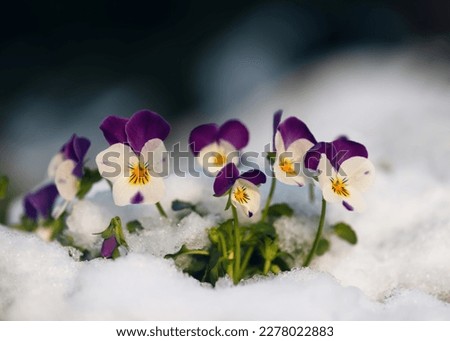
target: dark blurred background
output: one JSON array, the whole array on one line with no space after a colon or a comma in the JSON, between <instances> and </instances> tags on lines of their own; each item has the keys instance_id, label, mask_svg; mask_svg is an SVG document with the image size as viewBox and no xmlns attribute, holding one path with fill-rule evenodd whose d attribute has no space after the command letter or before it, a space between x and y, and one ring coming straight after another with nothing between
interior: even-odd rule
<instances>
[{"instance_id":1,"label":"dark blurred background","mask_svg":"<svg viewBox=\"0 0 450 341\"><path fill-rule=\"evenodd\" d=\"M220 115L230 110L260 85L283 77L295 68L333 51L357 47L394 46L435 39L448 40L450 31L450 1L446 0L374 0L352 1L348 0L262 1L88 1L87 2L27 1L2 2L0 12L0 174L9 174L11 179L11 195L25 191L44 178L48 161L72 132L87 136L95 142L94 153L104 147L97 125L108 113L129 116L139 108L150 108L162 114L173 122L189 120L193 117L205 119L210 115Z\"/></svg>"}]
</instances>

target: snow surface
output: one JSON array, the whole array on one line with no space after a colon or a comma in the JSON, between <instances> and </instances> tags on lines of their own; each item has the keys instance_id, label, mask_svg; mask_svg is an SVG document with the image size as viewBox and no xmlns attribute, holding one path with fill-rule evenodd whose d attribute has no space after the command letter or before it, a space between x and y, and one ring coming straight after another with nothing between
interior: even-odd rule
<instances>
[{"instance_id":1,"label":"snow surface","mask_svg":"<svg viewBox=\"0 0 450 341\"><path fill-rule=\"evenodd\" d=\"M280 108L285 109L285 116L295 115L304 120L319 140L330 140L342 134L364 143L377 169L375 186L365 195L369 210L360 214L349 212L339 205L329 205L327 222L347 221L357 231L359 242L353 247L333 237L330 253L314 259L310 269L297 269L277 276L254 278L235 287L225 278L214 289L182 274L170 260L164 260L161 256L175 251L184 243L199 248L207 242L205 229L223 218L224 200L212 198L212 178L186 178L172 176L167 179L167 194L162 203L167 209L173 199L189 200L200 205L211 213L203 218L194 213L177 221L173 212L169 221L159 218L153 206L114 207L106 182L99 183L85 201L74 204L68 222L70 234L85 247L98 249L100 241L92 234L105 228L112 216L119 215L124 222L140 217L145 229L138 235L126 235L131 250L126 256L114 261L99 259L88 262L76 262L72 250L44 241L37 236L0 227L0 319L62 319L241 320L367 320L450 319L450 209L450 157L450 85L448 81L449 66L436 62L427 66L428 61L412 51L380 54L342 53L303 68L282 82L256 90L255 95L218 120L239 116L251 129L251 142L247 150L262 151L262 147L271 140L271 113ZM311 207L306 191L278 183L274 202L288 202L296 211L296 217L279 219L275 224L283 247L292 251L300 238L313 238L319 207L318 199ZM17 219L19 211L17 205L11 212L11 220ZM269 190L267 184L262 187L263 199ZM185 129L193 128L194 120Z\"/></svg>"}]
</instances>

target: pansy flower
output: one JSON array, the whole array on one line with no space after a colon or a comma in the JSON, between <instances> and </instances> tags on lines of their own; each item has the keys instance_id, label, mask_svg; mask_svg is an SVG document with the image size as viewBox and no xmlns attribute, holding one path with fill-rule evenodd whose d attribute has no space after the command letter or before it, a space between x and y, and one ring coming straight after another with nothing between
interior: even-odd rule
<instances>
[{"instance_id":1,"label":"pansy flower","mask_svg":"<svg viewBox=\"0 0 450 341\"><path fill-rule=\"evenodd\" d=\"M218 174L213 185L215 196L219 197L229 192L231 203L234 207L240 207L243 213L251 218L259 209L260 207L260 195L258 186L266 182L266 177L264 173L259 170L254 169L241 174L234 163L228 163Z\"/></svg>"},{"instance_id":2,"label":"pansy flower","mask_svg":"<svg viewBox=\"0 0 450 341\"><path fill-rule=\"evenodd\" d=\"M23 203L24 210L26 217L34 222L36 222L40 219L46 220L50 218L55 201L58 195L58 191L55 184L49 184L25 196Z\"/></svg>"},{"instance_id":3,"label":"pansy flower","mask_svg":"<svg viewBox=\"0 0 450 341\"><path fill-rule=\"evenodd\" d=\"M200 125L192 130L189 137L189 144L191 149L199 164L210 174L215 175L227 164L231 162L235 164L239 163L239 151L247 145L249 140L249 131L239 120L230 120L219 126L215 123Z\"/></svg>"},{"instance_id":4,"label":"pansy flower","mask_svg":"<svg viewBox=\"0 0 450 341\"><path fill-rule=\"evenodd\" d=\"M305 158L305 167L313 171L317 171L317 177L319 185L322 191L323 197L327 202L341 202L345 208L351 211L363 211L366 205L361 193L365 192L373 182L375 173L374 165L368 160L368 153L366 148L362 144L349 140L345 137L341 137L331 143L321 142L315 145L307 154Z\"/></svg>"},{"instance_id":5,"label":"pansy flower","mask_svg":"<svg viewBox=\"0 0 450 341\"><path fill-rule=\"evenodd\" d=\"M166 150L163 142L167 137L170 131L170 125L158 114L148 110L142 110L133 114L130 119L114 116L108 116L102 123L100 127L110 147L98 154L96 158L96 162L101 175L113 184L113 198L116 205L121 206L132 204L156 204L162 199L165 189L162 173Z\"/></svg>"},{"instance_id":6,"label":"pansy flower","mask_svg":"<svg viewBox=\"0 0 450 341\"><path fill-rule=\"evenodd\" d=\"M276 151L276 157L274 165L274 172L275 176L279 181L289 185L304 186L306 179L302 172L302 166L304 157L307 151L316 144L316 140L304 122L295 117L289 117L281 123L277 124L281 118L281 112L277 112L274 117L274 128L275 134L274 139L274 143Z\"/></svg>"},{"instance_id":7,"label":"pansy flower","mask_svg":"<svg viewBox=\"0 0 450 341\"><path fill-rule=\"evenodd\" d=\"M56 186L59 193L65 200L70 201L74 199L78 193L80 181L83 176L83 167L84 159L91 143L87 138L79 137L74 134L69 141L65 143L57 154L52 159L48 168L48 176L55 181Z\"/></svg>"}]
</instances>

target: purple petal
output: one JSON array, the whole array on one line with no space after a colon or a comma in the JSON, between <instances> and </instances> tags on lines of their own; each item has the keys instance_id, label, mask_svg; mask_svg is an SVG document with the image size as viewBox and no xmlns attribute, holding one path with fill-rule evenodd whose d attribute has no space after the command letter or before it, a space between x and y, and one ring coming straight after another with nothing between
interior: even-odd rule
<instances>
[{"instance_id":1,"label":"purple petal","mask_svg":"<svg viewBox=\"0 0 450 341\"><path fill-rule=\"evenodd\" d=\"M135 152L139 153L146 142L154 138L158 138L164 141L167 137L171 129L169 123L156 113L148 110L142 110L133 114L126 125L125 129L129 145L132 147Z\"/></svg>"},{"instance_id":2,"label":"purple petal","mask_svg":"<svg viewBox=\"0 0 450 341\"><path fill-rule=\"evenodd\" d=\"M275 137L278 127L280 123L283 111L281 110L279 110L275 112L273 116L273 136L272 145L273 151L276 151L275 142Z\"/></svg>"},{"instance_id":3,"label":"purple petal","mask_svg":"<svg viewBox=\"0 0 450 341\"><path fill-rule=\"evenodd\" d=\"M75 135L75 138L73 142L73 149L75 153L77 160L73 160L77 163L72 173L74 175L80 178L83 176L83 172L84 158L91 144L91 143L87 138L81 137L76 137Z\"/></svg>"},{"instance_id":4,"label":"purple petal","mask_svg":"<svg viewBox=\"0 0 450 341\"><path fill-rule=\"evenodd\" d=\"M116 248L118 244L116 239L115 236L111 236L103 241L102 247L101 250L101 256L107 258L111 258L113 253Z\"/></svg>"},{"instance_id":5,"label":"purple petal","mask_svg":"<svg viewBox=\"0 0 450 341\"><path fill-rule=\"evenodd\" d=\"M252 183L257 186L261 184L266 182L266 176L262 171L255 169L248 171L239 176L239 178L250 181Z\"/></svg>"},{"instance_id":6,"label":"purple petal","mask_svg":"<svg viewBox=\"0 0 450 341\"><path fill-rule=\"evenodd\" d=\"M129 119L112 115L110 115L104 119L100 126L100 130L101 129L105 138L110 145L117 143L127 143L127 136L125 130L125 126Z\"/></svg>"},{"instance_id":7,"label":"purple petal","mask_svg":"<svg viewBox=\"0 0 450 341\"><path fill-rule=\"evenodd\" d=\"M202 149L206 146L214 142L216 142L219 129L217 124L212 123L208 124L201 125L193 129L190 134L189 139L189 145L194 155L197 156Z\"/></svg>"},{"instance_id":8,"label":"purple petal","mask_svg":"<svg viewBox=\"0 0 450 341\"><path fill-rule=\"evenodd\" d=\"M342 202L342 203L345 208L350 211L353 211L354 209L352 206L345 201Z\"/></svg>"},{"instance_id":9,"label":"purple petal","mask_svg":"<svg viewBox=\"0 0 450 341\"><path fill-rule=\"evenodd\" d=\"M77 158L78 163L79 162L83 161L91 144L90 140L84 137L77 137L75 134L75 138L73 144L74 151Z\"/></svg>"},{"instance_id":10,"label":"purple petal","mask_svg":"<svg viewBox=\"0 0 450 341\"><path fill-rule=\"evenodd\" d=\"M333 150L334 154L330 160L333 166L337 170L339 170L341 164L349 158L358 156L366 158L368 157L368 152L364 145L361 144L354 141L349 140L346 138L341 137L331 143Z\"/></svg>"},{"instance_id":11,"label":"purple petal","mask_svg":"<svg viewBox=\"0 0 450 341\"><path fill-rule=\"evenodd\" d=\"M139 204L143 202L144 198L140 192L138 191L131 199L131 204Z\"/></svg>"},{"instance_id":12,"label":"purple petal","mask_svg":"<svg viewBox=\"0 0 450 341\"><path fill-rule=\"evenodd\" d=\"M77 159L74 149L74 141L76 137L76 134L73 134L69 140L64 144L62 148L62 152L64 156L64 159L67 159L74 160L76 163Z\"/></svg>"},{"instance_id":13,"label":"purple petal","mask_svg":"<svg viewBox=\"0 0 450 341\"><path fill-rule=\"evenodd\" d=\"M316 171L318 167L321 157L322 154L326 154L328 159L331 161L334 153L332 152L333 148L332 144L330 143L324 142L320 142L318 143L317 143L305 154L304 163L305 168L311 170Z\"/></svg>"},{"instance_id":14,"label":"purple petal","mask_svg":"<svg viewBox=\"0 0 450 341\"><path fill-rule=\"evenodd\" d=\"M314 144L318 143L304 122L295 117L289 117L280 124L278 126L278 131L280 131L281 136L283 140L285 148L286 149L295 141L301 139L306 139L310 141Z\"/></svg>"},{"instance_id":15,"label":"purple petal","mask_svg":"<svg viewBox=\"0 0 450 341\"><path fill-rule=\"evenodd\" d=\"M34 221L36 221L38 216L38 213L36 209L32 204L30 200L31 193L24 197L23 204L26 216L30 219Z\"/></svg>"},{"instance_id":16,"label":"purple petal","mask_svg":"<svg viewBox=\"0 0 450 341\"><path fill-rule=\"evenodd\" d=\"M243 148L248 144L249 138L249 132L245 125L243 125L240 121L236 120L229 120L222 125L219 130L217 137L218 140L222 139L232 144L237 150L241 150Z\"/></svg>"},{"instance_id":17,"label":"purple petal","mask_svg":"<svg viewBox=\"0 0 450 341\"><path fill-rule=\"evenodd\" d=\"M216 177L213 186L214 191L214 195L218 197L223 195L232 187L235 182L239 177L239 171L234 163L229 163L223 167Z\"/></svg>"},{"instance_id":18,"label":"purple petal","mask_svg":"<svg viewBox=\"0 0 450 341\"><path fill-rule=\"evenodd\" d=\"M57 187L53 184L49 184L28 195L25 199L25 209L27 216L31 219L36 220L38 214L45 219L50 217L53 206L58 194ZM34 212L33 210L31 207L34 207Z\"/></svg>"}]
</instances>

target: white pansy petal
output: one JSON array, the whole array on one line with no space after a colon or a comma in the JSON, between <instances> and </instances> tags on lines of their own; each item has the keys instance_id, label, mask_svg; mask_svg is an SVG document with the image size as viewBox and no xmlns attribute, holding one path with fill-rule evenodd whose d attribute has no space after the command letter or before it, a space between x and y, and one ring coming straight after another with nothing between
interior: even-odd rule
<instances>
[{"instance_id":1,"label":"white pansy petal","mask_svg":"<svg viewBox=\"0 0 450 341\"><path fill-rule=\"evenodd\" d=\"M289 185L304 186L305 182L305 178L301 175L295 174L291 174L291 175L287 173L281 169L279 161L279 157L277 157L275 162L274 165L274 173L277 180L281 182Z\"/></svg>"},{"instance_id":2,"label":"white pansy petal","mask_svg":"<svg viewBox=\"0 0 450 341\"><path fill-rule=\"evenodd\" d=\"M127 178L129 175L129 165L138 162L138 159L131 148L121 143L117 143L112 145L108 148L98 154L96 158L96 162L100 175L113 183L119 179Z\"/></svg>"},{"instance_id":3,"label":"white pansy petal","mask_svg":"<svg viewBox=\"0 0 450 341\"><path fill-rule=\"evenodd\" d=\"M290 145L286 151L288 153L292 153L292 159L296 161L302 161L308 150L314 146L314 144L310 141L306 139L300 139L295 141Z\"/></svg>"},{"instance_id":4,"label":"white pansy petal","mask_svg":"<svg viewBox=\"0 0 450 341\"><path fill-rule=\"evenodd\" d=\"M375 170L374 166L371 161L366 158L362 157L352 157L343 162L338 173L342 173L348 180L348 185L352 187L356 188L360 191L366 191L373 183L375 175Z\"/></svg>"},{"instance_id":5,"label":"white pansy petal","mask_svg":"<svg viewBox=\"0 0 450 341\"><path fill-rule=\"evenodd\" d=\"M60 152L55 155L54 155L49 164L47 172L48 173L48 177L52 179L55 178L56 172L56 171L59 166L64 160L64 155Z\"/></svg>"},{"instance_id":6,"label":"white pansy petal","mask_svg":"<svg viewBox=\"0 0 450 341\"><path fill-rule=\"evenodd\" d=\"M157 174L161 176L162 174L167 175L167 163L168 159L167 150L162 140L156 138L150 140L146 142L141 151L142 161L147 164L152 174Z\"/></svg>"},{"instance_id":7,"label":"white pansy petal","mask_svg":"<svg viewBox=\"0 0 450 341\"><path fill-rule=\"evenodd\" d=\"M327 202L334 203L342 201L342 197L341 197L338 195L332 190L331 182L328 178L328 184L324 184L323 188L321 185L322 193L323 197Z\"/></svg>"},{"instance_id":8,"label":"white pansy petal","mask_svg":"<svg viewBox=\"0 0 450 341\"><path fill-rule=\"evenodd\" d=\"M141 192L143 196L143 202L141 203L148 204L155 204L159 202L163 199L165 192L165 186L164 181L162 177L151 177L150 181L148 184L140 186L141 188Z\"/></svg>"},{"instance_id":9,"label":"white pansy petal","mask_svg":"<svg viewBox=\"0 0 450 341\"><path fill-rule=\"evenodd\" d=\"M232 188L231 197L231 201L234 207L238 207L242 210L244 214L250 217L257 213L260 208L260 195L258 187L252 183L246 180L242 179L238 179L235 183Z\"/></svg>"},{"instance_id":10,"label":"white pansy petal","mask_svg":"<svg viewBox=\"0 0 450 341\"><path fill-rule=\"evenodd\" d=\"M117 180L113 185L113 197L114 201L117 206L124 206L132 204L154 204L160 201L164 195L164 191L165 187L162 178L151 177L150 181L144 185L135 185L130 183L128 178L122 178Z\"/></svg>"},{"instance_id":11,"label":"white pansy petal","mask_svg":"<svg viewBox=\"0 0 450 341\"><path fill-rule=\"evenodd\" d=\"M366 203L361 193L358 189L354 187L348 186L348 191L350 195L346 198L342 198L342 201L344 201L349 205L352 207L355 212L363 212L366 208Z\"/></svg>"},{"instance_id":12,"label":"white pansy petal","mask_svg":"<svg viewBox=\"0 0 450 341\"><path fill-rule=\"evenodd\" d=\"M317 168L319 172L318 177L319 185L322 190L327 186L331 187L330 177L331 177L335 178L337 173L336 172L336 171L332 166L325 154L322 154Z\"/></svg>"},{"instance_id":13,"label":"white pansy petal","mask_svg":"<svg viewBox=\"0 0 450 341\"><path fill-rule=\"evenodd\" d=\"M224 165L223 166L231 162L237 165L239 164L240 156L240 152L230 143L224 140L220 140L219 143L219 150L222 154L226 156L226 161Z\"/></svg>"},{"instance_id":14,"label":"white pansy petal","mask_svg":"<svg viewBox=\"0 0 450 341\"><path fill-rule=\"evenodd\" d=\"M279 131L277 131L275 135L275 146L277 153L281 153L285 151L284 141L283 140Z\"/></svg>"},{"instance_id":15,"label":"white pansy petal","mask_svg":"<svg viewBox=\"0 0 450 341\"><path fill-rule=\"evenodd\" d=\"M113 185L113 189L112 191L114 203L118 206L124 206L132 204L134 198L139 195L140 189L140 185L131 185L128 178L123 177L117 178Z\"/></svg>"},{"instance_id":16,"label":"white pansy petal","mask_svg":"<svg viewBox=\"0 0 450 341\"><path fill-rule=\"evenodd\" d=\"M216 175L225 165L225 156L223 149L215 142L206 146L201 150L196 158L198 162L204 170L208 173L212 175ZM216 164L217 158L218 156L223 157L223 163Z\"/></svg>"},{"instance_id":17,"label":"white pansy petal","mask_svg":"<svg viewBox=\"0 0 450 341\"><path fill-rule=\"evenodd\" d=\"M55 173L55 184L60 195L66 200L70 201L75 198L79 188L79 178L72 174L73 171L76 165L73 160L64 160L58 167Z\"/></svg>"}]
</instances>

